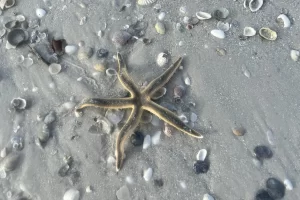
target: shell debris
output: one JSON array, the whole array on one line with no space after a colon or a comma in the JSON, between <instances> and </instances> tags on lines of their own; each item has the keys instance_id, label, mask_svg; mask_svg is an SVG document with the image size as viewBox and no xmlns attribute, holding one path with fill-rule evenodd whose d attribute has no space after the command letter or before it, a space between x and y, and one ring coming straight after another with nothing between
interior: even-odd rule
<instances>
[{"instance_id":1,"label":"shell debris","mask_svg":"<svg viewBox=\"0 0 300 200\"><path fill-rule=\"evenodd\" d=\"M209 13L200 11L196 13L196 17L200 20L205 20L213 18L211 17L213 16Z\"/></svg>"},{"instance_id":2,"label":"shell debris","mask_svg":"<svg viewBox=\"0 0 300 200\"><path fill-rule=\"evenodd\" d=\"M158 0L137 0L137 4L141 6L148 6L153 4Z\"/></svg>"},{"instance_id":3,"label":"shell debris","mask_svg":"<svg viewBox=\"0 0 300 200\"><path fill-rule=\"evenodd\" d=\"M251 12L257 12L262 6L264 2L263 0L251 0L249 3L249 8Z\"/></svg>"},{"instance_id":4,"label":"shell debris","mask_svg":"<svg viewBox=\"0 0 300 200\"><path fill-rule=\"evenodd\" d=\"M272 41L276 40L277 38L277 33L269 28L264 27L260 29L259 32L260 36L264 38L265 39Z\"/></svg>"},{"instance_id":5,"label":"shell debris","mask_svg":"<svg viewBox=\"0 0 300 200\"><path fill-rule=\"evenodd\" d=\"M153 174L153 172L152 168L149 168L145 170L144 169L144 173L143 178L146 179L144 180L148 182L148 180L149 182Z\"/></svg>"},{"instance_id":6,"label":"shell debris","mask_svg":"<svg viewBox=\"0 0 300 200\"><path fill-rule=\"evenodd\" d=\"M211 35L212 35L217 38L222 39L226 38L225 37L225 35L224 31L216 29L215 29L211 31Z\"/></svg>"},{"instance_id":7,"label":"shell debris","mask_svg":"<svg viewBox=\"0 0 300 200\"><path fill-rule=\"evenodd\" d=\"M277 18L277 22L283 26L285 28L289 28L291 25L290 19L284 14L280 14Z\"/></svg>"},{"instance_id":8,"label":"shell debris","mask_svg":"<svg viewBox=\"0 0 300 200\"><path fill-rule=\"evenodd\" d=\"M298 61L300 55L299 51L295 50L291 50L290 52L290 56L292 60L296 62L297 61Z\"/></svg>"},{"instance_id":9,"label":"shell debris","mask_svg":"<svg viewBox=\"0 0 300 200\"><path fill-rule=\"evenodd\" d=\"M156 62L159 67L161 67L165 66L168 62L169 61L168 56L166 53L162 52L160 53L159 53L157 57Z\"/></svg>"},{"instance_id":10,"label":"shell debris","mask_svg":"<svg viewBox=\"0 0 300 200\"><path fill-rule=\"evenodd\" d=\"M256 30L254 28L250 27L245 27L243 33L244 36L250 37L256 35Z\"/></svg>"},{"instance_id":11,"label":"shell debris","mask_svg":"<svg viewBox=\"0 0 300 200\"><path fill-rule=\"evenodd\" d=\"M165 26L162 22L158 22L155 24L155 28L156 32L162 35L165 34L166 30Z\"/></svg>"}]
</instances>

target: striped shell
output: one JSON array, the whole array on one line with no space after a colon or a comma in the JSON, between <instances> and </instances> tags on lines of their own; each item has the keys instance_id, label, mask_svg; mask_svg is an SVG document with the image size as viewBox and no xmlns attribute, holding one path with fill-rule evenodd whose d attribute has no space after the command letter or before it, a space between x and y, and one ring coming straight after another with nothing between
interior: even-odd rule
<instances>
[{"instance_id":1,"label":"striped shell","mask_svg":"<svg viewBox=\"0 0 300 200\"><path fill-rule=\"evenodd\" d=\"M152 4L156 2L156 0L137 0L137 4L143 6L147 6Z\"/></svg>"}]
</instances>

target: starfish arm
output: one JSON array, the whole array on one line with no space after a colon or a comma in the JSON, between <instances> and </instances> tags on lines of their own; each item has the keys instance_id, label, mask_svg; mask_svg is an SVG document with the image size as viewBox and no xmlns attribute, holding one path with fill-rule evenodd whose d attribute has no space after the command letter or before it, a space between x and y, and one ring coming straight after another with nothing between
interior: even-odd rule
<instances>
[{"instance_id":1,"label":"starfish arm","mask_svg":"<svg viewBox=\"0 0 300 200\"><path fill-rule=\"evenodd\" d=\"M179 130L189 135L190 136L198 138L203 138L203 136L201 134L190 128L184 123L181 121L179 117L174 114L174 113L155 103L151 101L149 101L144 107L145 110L147 110L152 113L159 117L162 120Z\"/></svg>"},{"instance_id":2,"label":"starfish arm","mask_svg":"<svg viewBox=\"0 0 300 200\"><path fill-rule=\"evenodd\" d=\"M87 107L94 107L105 108L116 109L131 108L133 104L132 99L133 98L116 98L108 99L90 98L85 98L81 103L76 106L75 111L76 112L78 112Z\"/></svg>"},{"instance_id":3,"label":"starfish arm","mask_svg":"<svg viewBox=\"0 0 300 200\"><path fill-rule=\"evenodd\" d=\"M124 149L125 143L133 133L135 128L138 126L142 113L143 112L141 108L137 106L134 106L128 119L124 125L121 129L117 136L116 143L116 149L115 153L116 159L116 171L119 171L121 168L122 167L125 156Z\"/></svg>"},{"instance_id":4,"label":"starfish arm","mask_svg":"<svg viewBox=\"0 0 300 200\"><path fill-rule=\"evenodd\" d=\"M148 94L150 97L158 90L167 83L174 74L180 65L183 59L181 56L173 65L168 68L165 72L155 79L151 81L143 91L142 93L144 94Z\"/></svg>"},{"instance_id":5,"label":"starfish arm","mask_svg":"<svg viewBox=\"0 0 300 200\"><path fill-rule=\"evenodd\" d=\"M135 97L136 94L140 92L139 91L137 87L135 85L133 81L129 76L127 71L127 67L125 63L123 58L120 53L117 53L118 65L119 69L118 70L118 78L121 83L126 90L130 92L132 97Z\"/></svg>"}]
</instances>

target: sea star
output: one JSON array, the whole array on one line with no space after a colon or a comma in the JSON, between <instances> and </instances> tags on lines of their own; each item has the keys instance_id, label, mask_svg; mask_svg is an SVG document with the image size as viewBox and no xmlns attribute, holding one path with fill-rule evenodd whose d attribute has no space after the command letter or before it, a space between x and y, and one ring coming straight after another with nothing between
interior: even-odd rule
<instances>
[{"instance_id":1,"label":"sea star","mask_svg":"<svg viewBox=\"0 0 300 200\"><path fill-rule=\"evenodd\" d=\"M181 57L161 75L149 83L145 88L140 91L128 74L126 65L120 53L117 53L118 65L118 71L117 75L119 80L125 89L130 93L130 97L118 98L108 98L104 99L94 98L88 98L83 100L80 104L75 107L75 112L81 112L82 109L88 107L95 107L113 109L119 109L132 108L131 113L128 119L118 134L116 140L116 149L115 153L116 159L116 169L118 172L121 168L125 157L124 148L125 143L134 131L134 130L138 125L144 109L157 116L162 120L179 130L193 137L200 138L204 137L201 134L190 128L184 123L180 119L177 115L165 108L157 104L151 100L152 95L168 82L182 62L182 57Z\"/></svg>"}]
</instances>

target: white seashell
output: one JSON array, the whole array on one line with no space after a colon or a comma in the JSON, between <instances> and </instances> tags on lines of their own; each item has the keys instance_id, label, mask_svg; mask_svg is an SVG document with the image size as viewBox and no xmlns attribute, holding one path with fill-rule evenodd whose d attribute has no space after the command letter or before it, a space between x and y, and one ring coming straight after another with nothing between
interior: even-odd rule
<instances>
[{"instance_id":1,"label":"white seashell","mask_svg":"<svg viewBox=\"0 0 300 200\"><path fill-rule=\"evenodd\" d=\"M143 6L147 6L152 4L156 2L158 0L138 0L137 3L139 5Z\"/></svg>"},{"instance_id":2,"label":"white seashell","mask_svg":"<svg viewBox=\"0 0 300 200\"><path fill-rule=\"evenodd\" d=\"M134 181L132 177L131 176L127 176L125 179L127 183L132 184L134 183Z\"/></svg>"},{"instance_id":3,"label":"white seashell","mask_svg":"<svg viewBox=\"0 0 300 200\"><path fill-rule=\"evenodd\" d=\"M116 193L117 199L120 200L129 200L131 199L129 190L127 186L125 185L121 187Z\"/></svg>"},{"instance_id":4,"label":"white seashell","mask_svg":"<svg viewBox=\"0 0 300 200\"><path fill-rule=\"evenodd\" d=\"M7 172L10 171L12 171L17 168L20 162L20 155L18 153L14 152L13 152L9 154L1 161L0 166L0 170L3 170Z\"/></svg>"},{"instance_id":5,"label":"white seashell","mask_svg":"<svg viewBox=\"0 0 300 200\"><path fill-rule=\"evenodd\" d=\"M86 193L91 193L93 191L91 186L87 186L86 189Z\"/></svg>"},{"instance_id":6,"label":"white seashell","mask_svg":"<svg viewBox=\"0 0 300 200\"><path fill-rule=\"evenodd\" d=\"M180 13L184 14L183 15L187 14L187 8L185 6L181 6L179 9Z\"/></svg>"},{"instance_id":7,"label":"white seashell","mask_svg":"<svg viewBox=\"0 0 300 200\"><path fill-rule=\"evenodd\" d=\"M220 21L217 23L217 28L225 32L229 30L230 28L230 27L229 23Z\"/></svg>"},{"instance_id":8,"label":"white seashell","mask_svg":"<svg viewBox=\"0 0 300 200\"><path fill-rule=\"evenodd\" d=\"M67 190L64 195L63 198L63 200L79 200L80 194L78 190L72 188L72 189Z\"/></svg>"},{"instance_id":9,"label":"white seashell","mask_svg":"<svg viewBox=\"0 0 300 200\"><path fill-rule=\"evenodd\" d=\"M112 167L115 163L116 161L114 157L113 156L109 156L107 159L107 166Z\"/></svg>"},{"instance_id":10,"label":"white seashell","mask_svg":"<svg viewBox=\"0 0 300 200\"><path fill-rule=\"evenodd\" d=\"M262 166L262 162L259 160L255 158L252 159L254 165L258 168L260 168Z\"/></svg>"},{"instance_id":11,"label":"white seashell","mask_svg":"<svg viewBox=\"0 0 300 200\"><path fill-rule=\"evenodd\" d=\"M244 0L243 6L245 7L243 8L248 8L249 6L250 0Z\"/></svg>"},{"instance_id":12,"label":"white seashell","mask_svg":"<svg viewBox=\"0 0 300 200\"><path fill-rule=\"evenodd\" d=\"M155 24L155 28L156 32L162 35L165 34L166 30L164 23L160 22L158 22Z\"/></svg>"},{"instance_id":13,"label":"white seashell","mask_svg":"<svg viewBox=\"0 0 300 200\"><path fill-rule=\"evenodd\" d=\"M220 39L224 39L225 38L225 34L224 31L215 29L216 30L212 30L211 32L211 36L212 34L215 38L216 37Z\"/></svg>"},{"instance_id":14,"label":"white seashell","mask_svg":"<svg viewBox=\"0 0 300 200\"><path fill-rule=\"evenodd\" d=\"M266 132L267 139L269 143L269 144L274 145L275 143L274 135L272 130L270 129L269 128Z\"/></svg>"},{"instance_id":15,"label":"white seashell","mask_svg":"<svg viewBox=\"0 0 300 200\"><path fill-rule=\"evenodd\" d=\"M152 137L152 145L156 145L159 144L160 141L161 131L157 131Z\"/></svg>"},{"instance_id":16,"label":"white seashell","mask_svg":"<svg viewBox=\"0 0 300 200\"><path fill-rule=\"evenodd\" d=\"M55 75L59 73L60 72L62 68L60 64L55 63L51 63L53 64L50 64L48 69L51 75Z\"/></svg>"},{"instance_id":17,"label":"white seashell","mask_svg":"<svg viewBox=\"0 0 300 200\"><path fill-rule=\"evenodd\" d=\"M186 183L184 181L180 181L180 186L184 189L188 188L187 187Z\"/></svg>"},{"instance_id":18,"label":"white seashell","mask_svg":"<svg viewBox=\"0 0 300 200\"><path fill-rule=\"evenodd\" d=\"M5 8L7 9L13 7L15 4L15 0L6 0L1 2L5 2Z\"/></svg>"},{"instance_id":19,"label":"white seashell","mask_svg":"<svg viewBox=\"0 0 300 200\"><path fill-rule=\"evenodd\" d=\"M189 77L187 75L184 79L184 83L189 86L191 85L191 81Z\"/></svg>"},{"instance_id":20,"label":"white seashell","mask_svg":"<svg viewBox=\"0 0 300 200\"><path fill-rule=\"evenodd\" d=\"M157 57L156 61L158 65L158 66L162 67L166 65L168 62L168 55L167 54L162 52L163 53L159 53Z\"/></svg>"},{"instance_id":21,"label":"white seashell","mask_svg":"<svg viewBox=\"0 0 300 200\"><path fill-rule=\"evenodd\" d=\"M107 69L106 70L106 75L112 77L112 76L116 76L117 75L117 71L113 68L109 68Z\"/></svg>"},{"instance_id":22,"label":"white seashell","mask_svg":"<svg viewBox=\"0 0 300 200\"><path fill-rule=\"evenodd\" d=\"M26 108L27 103L25 99L18 97L19 98L14 98L11 102L11 104L15 109L22 110Z\"/></svg>"},{"instance_id":23,"label":"white seashell","mask_svg":"<svg viewBox=\"0 0 300 200\"><path fill-rule=\"evenodd\" d=\"M164 12L160 12L158 16L158 19L162 21L165 17L166 13Z\"/></svg>"},{"instance_id":24,"label":"white seashell","mask_svg":"<svg viewBox=\"0 0 300 200\"><path fill-rule=\"evenodd\" d=\"M251 12L255 12L259 10L262 6L263 4L263 0L251 0L249 3L249 10L250 8Z\"/></svg>"},{"instance_id":25,"label":"white seashell","mask_svg":"<svg viewBox=\"0 0 300 200\"><path fill-rule=\"evenodd\" d=\"M42 18L46 15L46 11L44 9L38 8L36 10L36 14L38 18Z\"/></svg>"},{"instance_id":26,"label":"white seashell","mask_svg":"<svg viewBox=\"0 0 300 200\"><path fill-rule=\"evenodd\" d=\"M150 147L151 143L151 139L150 135L146 135L143 142L143 149L148 149L146 148Z\"/></svg>"},{"instance_id":27,"label":"white seashell","mask_svg":"<svg viewBox=\"0 0 300 200\"><path fill-rule=\"evenodd\" d=\"M204 200L214 200L214 199L211 195L207 194L204 194L203 199Z\"/></svg>"},{"instance_id":28,"label":"white seashell","mask_svg":"<svg viewBox=\"0 0 300 200\"><path fill-rule=\"evenodd\" d=\"M5 147L1 150L0 155L1 159L2 158L6 157L7 153L7 148Z\"/></svg>"},{"instance_id":29,"label":"white seashell","mask_svg":"<svg viewBox=\"0 0 300 200\"><path fill-rule=\"evenodd\" d=\"M74 54L77 50L78 49L77 46L73 45L67 45L65 48L65 52L70 55Z\"/></svg>"},{"instance_id":30,"label":"white seashell","mask_svg":"<svg viewBox=\"0 0 300 200\"><path fill-rule=\"evenodd\" d=\"M290 27L291 25L290 19L284 14L280 14L277 18L278 21L283 23L283 27L286 28Z\"/></svg>"},{"instance_id":31,"label":"white seashell","mask_svg":"<svg viewBox=\"0 0 300 200\"><path fill-rule=\"evenodd\" d=\"M29 58L24 58L23 65L26 67L31 67L29 66L33 65L33 59L28 57Z\"/></svg>"},{"instance_id":32,"label":"white seashell","mask_svg":"<svg viewBox=\"0 0 300 200\"><path fill-rule=\"evenodd\" d=\"M197 153L196 158L197 160L204 161L207 155L207 150L206 149L202 149Z\"/></svg>"},{"instance_id":33,"label":"white seashell","mask_svg":"<svg viewBox=\"0 0 300 200\"><path fill-rule=\"evenodd\" d=\"M165 87L163 87L161 88L153 94L151 98L154 100L156 100L160 98L166 94L167 90Z\"/></svg>"},{"instance_id":34,"label":"white seashell","mask_svg":"<svg viewBox=\"0 0 300 200\"><path fill-rule=\"evenodd\" d=\"M254 28L250 27L245 27L243 33L244 36L248 36L248 37L256 35L256 30Z\"/></svg>"},{"instance_id":35,"label":"white seashell","mask_svg":"<svg viewBox=\"0 0 300 200\"><path fill-rule=\"evenodd\" d=\"M300 54L299 51L295 50L291 50L290 55L292 60L296 62L296 60L297 62Z\"/></svg>"},{"instance_id":36,"label":"white seashell","mask_svg":"<svg viewBox=\"0 0 300 200\"><path fill-rule=\"evenodd\" d=\"M188 123L188 121L187 117L183 114L182 114L177 117L181 118L179 119L185 123Z\"/></svg>"},{"instance_id":37,"label":"white seashell","mask_svg":"<svg viewBox=\"0 0 300 200\"><path fill-rule=\"evenodd\" d=\"M149 181L151 178L153 174L153 172L152 168L147 168L149 169L144 170L144 173L143 178L146 180L144 181Z\"/></svg>"},{"instance_id":38,"label":"white seashell","mask_svg":"<svg viewBox=\"0 0 300 200\"><path fill-rule=\"evenodd\" d=\"M285 179L283 182L286 188L286 190L293 190L293 186L290 180L289 179Z\"/></svg>"},{"instance_id":39,"label":"white seashell","mask_svg":"<svg viewBox=\"0 0 300 200\"><path fill-rule=\"evenodd\" d=\"M243 72L246 77L249 78L251 77L251 74L249 70L245 69L244 72Z\"/></svg>"},{"instance_id":40,"label":"white seashell","mask_svg":"<svg viewBox=\"0 0 300 200\"><path fill-rule=\"evenodd\" d=\"M0 169L0 177L1 179L5 179L7 177L7 173L3 170Z\"/></svg>"},{"instance_id":41,"label":"white seashell","mask_svg":"<svg viewBox=\"0 0 300 200\"><path fill-rule=\"evenodd\" d=\"M15 17L15 21L16 20L20 22L26 21L25 20L25 16L23 15L18 15Z\"/></svg>"},{"instance_id":42,"label":"white seashell","mask_svg":"<svg viewBox=\"0 0 300 200\"><path fill-rule=\"evenodd\" d=\"M183 17L183 22L184 24L188 24L190 22L190 18L186 16Z\"/></svg>"},{"instance_id":43,"label":"white seashell","mask_svg":"<svg viewBox=\"0 0 300 200\"><path fill-rule=\"evenodd\" d=\"M206 20L212 18L212 15L209 13L204 12L200 11L196 13L196 17L201 20Z\"/></svg>"},{"instance_id":44,"label":"white seashell","mask_svg":"<svg viewBox=\"0 0 300 200\"><path fill-rule=\"evenodd\" d=\"M196 114L192 112L190 116L190 121L194 123L198 118L198 116Z\"/></svg>"}]
</instances>

